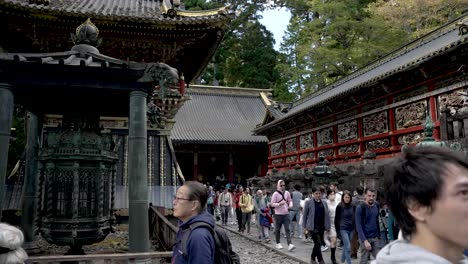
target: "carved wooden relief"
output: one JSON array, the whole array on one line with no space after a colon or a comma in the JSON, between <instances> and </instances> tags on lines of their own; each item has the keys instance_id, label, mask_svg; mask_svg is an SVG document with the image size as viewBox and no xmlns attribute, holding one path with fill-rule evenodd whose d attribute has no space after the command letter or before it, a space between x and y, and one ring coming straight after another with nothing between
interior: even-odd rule
<instances>
[{"instance_id":1,"label":"carved wooden relief","mask_svg":"<svg viewBox=\"0 0 468 264\"><path fill-rule=\"evenodd\" d=\"M395 117L396 125L397 129L402 129L411 127L423 124L425 120L426 113L427 107L427 103L424 99L424 101L420 101L399 107L395 109Z\"/></svg>"},{"instance_id":2,"label":"carved wooden relief","mask_svg":"<svg viewBox=\"0 0 468 264\"><path fill-rule=\"evenodd\" d=\"M300 160L303 161L310 160L314 159L314 153L312 152L308 152L310 153L305 153L300 155Z\"/></svg>"},{"instance_id":3,"label":"carved wooden relief","mask_svg":"<svg viewBox=\"0 0 468 264\"><path fill-rule=\"evenodd\" d=\"M357 124L357 120L355 120L348 122L339 124L338 127L338 141L340 142L349 140L356 139L358 134Z\"/></svg>"},{"instance_id":4,"label":"carved wooden relief","mask_svg":"<svg viewBox=\"0 0 468 264\"><path fill-rule=\"evenodd\" d=\"M367 142L366 143L366 149L370 151L378 150L379 149L388 148L390 144L390 140L388 139L382 139L378 140L375 140Z\"/></svg>"},{"instance_id":5,"label":"carved wooden relief","mask_svg":"<svg viewBox=\"0 0 468 264\"><path fill-rule=\"evenodd\" d=\"M332 118L324 118L326 119L322 119L317 122L317 125L320 126L328 124L334 121L333 120Z\"/></svg>"},{"instance_id":6,"label":"carved wooden relief","mask_svg":"<svg viewBox=\"0 0 468 264\"><path fill-rule=\"evenodd\" d=\"M309 134L304 134L300 136L300 150L309 149L309 148L313 148L313 133L307 133Z\"/></svg>"},{"instance_id":7,"label":"carved wooden relief","mask_svg":"<svg viewBox=\"0 0 468 264\"><path fill-rule=\"evenodd\" d=\"M297 156L295 154L294 156L290 156L286 157L286 161L287 163L291 162L295 162L297 160Z\"/></svg>"},{"instance_id":8,"label":"carved wooden relief","mask_svg":"<svg viewBox=\"0 0 468 264\"><path fill-rule=\"evenodd\" d=\"M347 154L354 153L358 152L359 148L359 144L351 144L353 145L341 146L339 149L339 154Z\"/></svg>"},{"instance_id":9,"label":"carved wooden relief","mask_svg":"<svg viewBox=\"0 0 468 264\"><path fill-rule=\"evenodd\" d=\"M337 114L337 118L338 120L353 116L357 115L359 113L358 110L354 109L355 110L346 111L343 113Z\"/></svg>"},{"instance_id":10,"label":"carved wooden relief","mask_svg":"<svg viewBox=\"0 0 468 264\"><path fill-rule=\"evenodd\" d=\"M282 164L283 163L283 159L281 158L276 159L272 160L272 164L274 165L278 164Z\"/></svg>"},{"instance_id":11,"label":"carved wooden relief","mask_svg":"<svg viewBox=\"0 0 468 264\"><path fill-rule=\"evenodd\" d=\"M395 96L394 98L394 102L396 102L408 99L414 97L418 95L424 94L428 90L427 86L423 86L418 88Z\"/></svg>"},{"instance_id":12,"label":"carved wooden relief","mask_svg":"<svg viewBox=\"0 0 468 264\"><path fill-rule=\"evenodd\" d=\"M371 115L363 117L363 132L364 136L369 136L382 133L388 132L388 129L387 112L385 111Z\"/></svg>"},{"instance_id":13,"label":"carved wooden relief","mask_svg":"<svg viewBox=\"0 0 468 264\"><path fill-rule=\"evenodd\" d=\"M444 88L453 84L462 82L468 80L468 76L466 74L464 75L459 75L455 77L447 78L442 78L435 82L435 86L437 90L438 89Z\"/></svg>"},{"instance_id":14,"label":"carved wooden relief","mask_svg":"<svg viewBox=\"0 0 468 264\"><path fill-rule=\"evenodd\" d=\"M438 97L439 113L446 111L450 116L462 113L464 113L468 112L468 89L461 89L452 92L448 94L443 94Z\"/></svg>"},{"instance_id":15,"label":"carved wooden relief","mask_svg":"<svg viewBox=\"0 0 468 264\"><path fill-rule=\"evenodd\" d=\"M317 136L318 146L321 146L334 143L333 142L333 127L329 127L318 131Z\"/></svg>"},{"instance_id":16,"label":"carved wooden relief","mask_svg":"<svg viewBox=\"0 0 468 264\"><path fill-rule=\"evenodd\" d=\"M286 149L286 153L295 152L297 150L296 147L296 138L290 138L285 141Z\"/></svg>"},{"instance_id":17,"label":"carved wooden relief","mask_svg":"<svg viewBox=\"0 0 468 264\"><path fill-rule=\"evenodd\" d=\"M334 155L334 150L332 149L328 149L320 151L318 153L319 156L329 157Z\"/></svg>"},{"instance_id":18,"label":"carved wooden relief","mask_svg":"<svg viewBox=\"0 0 468 264\"><path fill-rule=\"evenodd\" d=\"M282 146L282 142L279 142L272 144L270 148L271 154L273 156L283 154Z\"/></svg>"},{"instance_id":19,"label":"carved wooden relief","mask_svg":"<svg viewBox=\"0 0 468 264\"><path fill-rule=\"evenodd\" d=\"M398 142L400 145L411 144L415 144L420 142L424 138L424 134L422 132L420 133L415 133L404 135L398 137Z\"/></svg>"},{"instance_id":20,"label":"carved wooden relief","mask_svg":"<svg viewBox=\"0 0 468 264\"><path fill-rule=\"evenodd\" d=\"M363 107L362 111L365 112L376 109L377 108L381 107L386 105L386 101L382 100L379 100L373 103L369 104L368 104L364 106Z\"/></svg>"}]
</instances>

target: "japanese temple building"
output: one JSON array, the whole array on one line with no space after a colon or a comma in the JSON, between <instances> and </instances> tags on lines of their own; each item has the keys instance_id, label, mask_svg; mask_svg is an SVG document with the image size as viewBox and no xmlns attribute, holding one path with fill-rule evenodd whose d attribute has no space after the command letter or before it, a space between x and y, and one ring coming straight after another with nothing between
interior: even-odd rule
<instances>
[{"instance_id":1,"label":"japanese temple building","mask_svg":"<svg viewBox=\"0 0 468 264\"><path fill-rule=\"evenodd\" d=\"M382 171L382 165L401 153L402 146L415 144L423 139L424 122L428 114L435 124L434 136L437 140L458 141L466 147L463 137L468 136L468 79L467 71L468 51L468 15L463 16L377 60L320 91L307 96L295 102L289 110L278 117L270 116L255 130L255 134L267 136L269 141L268 168L270 174L286 174L294 168L304 170L313 168L321 156L325 157L333 168L337 168L351 176L347 182L348 186L360 184L374 185Z\"/></svg>"},{"instance_id":2,"label":"japanese temple building","mask_svg":"<svg viewBox=\"0 0 468 264\"><path fill-rule=\"evenodd\" d=\"M195 85L191 85L186 94L192 99L185 103L175 117L176 122L171 135L178 162L186 179L193 179L216 184L216 176L223 176L229 182L243 182L247 179L256 176L265 176L267 169L267 137L252 135L252 131L262 122L266 114L274 104L269 97L269 90Z\"/></svg>"}]
</instances>

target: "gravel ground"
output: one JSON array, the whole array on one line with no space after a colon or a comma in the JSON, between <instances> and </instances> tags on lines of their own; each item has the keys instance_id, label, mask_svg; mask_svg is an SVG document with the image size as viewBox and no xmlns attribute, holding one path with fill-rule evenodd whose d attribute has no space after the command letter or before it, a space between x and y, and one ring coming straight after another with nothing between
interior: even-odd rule
<instances>
[{"instance_id":1,"label":"gravel ground","mask_svg":"<svg viewBox=\"0 0 468 264\"><path fill-rule=\"evenodd\" d=\"M293 264L297 264L301 262L299 262L287 257L280 254L275 251L258 244L260 242L254 242L235 233L227 231L229 237L231 241L234 251L240 255L241 263L250 264L261 264L270 263Z\"/></svg>"},{"instance_id":2,"label":"gravel ground","mask_svg":"<svg viewBox=\"0 0 468 264\"><path fill-rule=\"evenodd\" d=\"M231 241L234 251L239 254L242 264L261 264L270 263L293 264L301 263L288 257L282 255L273 250L259 244L259 242L255 242L233 232L226 231ZM86 253L86 254L121 253L127 252L128 248L128 232L119 230L117 232L109 234L104 241L93 245L82 246ZM43 251L41 255L63 255L68 251L69 247L61 247L47 243L45 240L39 237L38 244Z\"/></svg>"}]
</instances>

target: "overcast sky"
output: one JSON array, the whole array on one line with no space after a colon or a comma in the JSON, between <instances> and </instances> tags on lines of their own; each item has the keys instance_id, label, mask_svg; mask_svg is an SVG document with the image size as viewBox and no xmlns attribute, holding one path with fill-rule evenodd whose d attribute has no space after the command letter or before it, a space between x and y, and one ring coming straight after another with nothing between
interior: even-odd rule
<instances>
[{"instance_id":1,"label":"overcast sky","mask_svg":"<svg viewBox=\"0 0 468 264\"><path fill-rule=\"evenodd\" d=\"M283 9L266 10L263 14L263 19L259 21L268 28L267 29L273 33L276 43L274 49L278 50L284 34L284 30L285 32L291 15L287 10L283 8Z\"/></svg>"}]
</instances>

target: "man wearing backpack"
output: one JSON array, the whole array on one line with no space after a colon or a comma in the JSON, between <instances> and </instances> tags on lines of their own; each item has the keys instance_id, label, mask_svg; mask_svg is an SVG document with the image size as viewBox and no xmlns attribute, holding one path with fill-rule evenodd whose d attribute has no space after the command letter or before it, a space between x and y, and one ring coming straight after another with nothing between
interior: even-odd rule
<instances>
[{"instance_id":1,"label":"man wearing backpack","mask_svg":"<svg viewBox=\"0 0 468 264\"><path fill-rule=\"evenodd\" d=\"M215 225L213 217L207 212L205 207L208 197L205 187L201 183L193 181L187 181L184 185L179 188L173 202L174 210L173 215L179 219L179 229L176 238L176 242L173 249L172 264L183 264L187 263L194 264L201 264L214 263L215 253L215 241L212 234L208 228L198 228L191 230L191 225L200 222L208 224L213 229ZM182 245L184 234L188 232L190 233L186 242L186 251L185 253Z\"/></svg>"},{"instance_id":2,"label":"man wearing backpack","mask_svg":"<svg viewBox=\"0 0 468 264\"><path fill-rule=\"evenodd\" d=\"M277 184L277 190L272 196L271 202L271 206L275 209L275 227L276 249L282 249L283 247L280 241L280 234L281 226L285 225L284 226L285 231L288 245L288 250L291 251L295 249L295 247L291 241L291 234L289 229L290 225L289 212L288 208L292 207L292 201L291 196L289 192L285 190L285 183L283 180L279 180Z\"/></svg>"},{"instance_id":3,"label":"man wearing backpack","mask_svg":"<svg viewBox=\"0 0 468 264\"><path fill-rule=\"evenodd\" d=\"M201 183L193 181L187 181L178 190L173 202L174 210L174 216L179 218L179 229L176 236L176 241L173 248L172 264L239 264L240 262L238 255L232 251L232 247L229 239L227 235L223 230L215 229L215 223L213 218L210 214L206 212L206 205L208 197L206 189Z\"/></svg>"}]
</instances>

